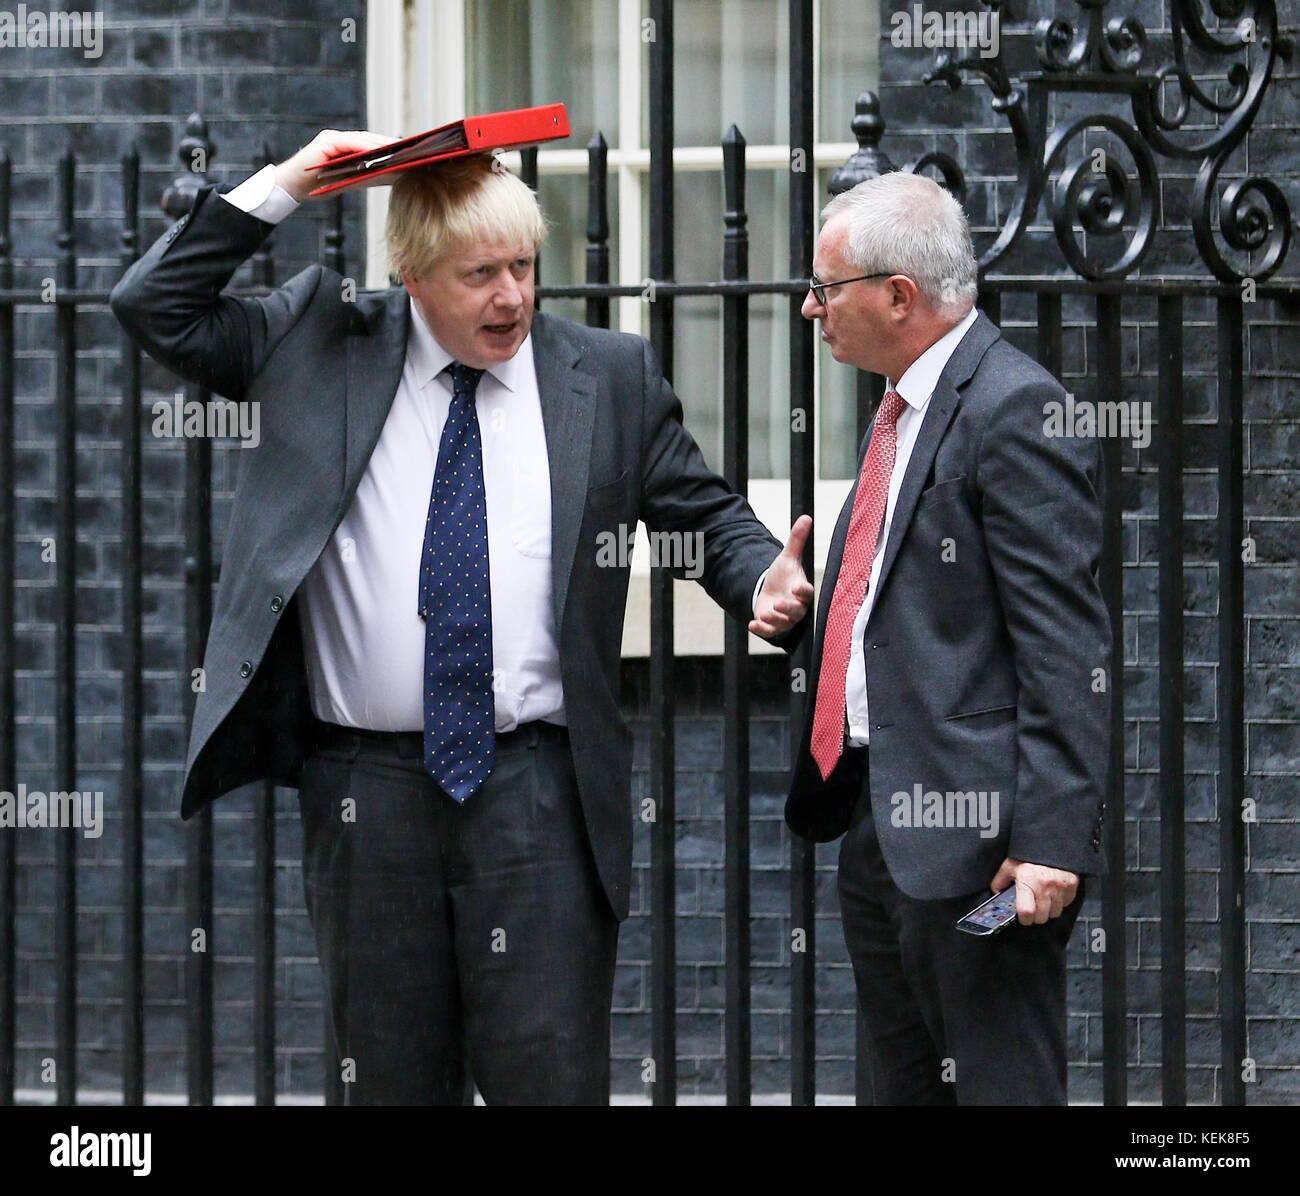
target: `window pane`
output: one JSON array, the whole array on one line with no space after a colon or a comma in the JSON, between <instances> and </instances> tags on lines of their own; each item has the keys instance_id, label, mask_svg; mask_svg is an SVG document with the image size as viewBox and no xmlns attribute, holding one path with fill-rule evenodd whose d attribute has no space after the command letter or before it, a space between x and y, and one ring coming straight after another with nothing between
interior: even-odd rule
<instances>
[{"instance_id":1,"label":"window pane","mask_svg":"<svg viewBox=\"0 0 1300 1196\"><path fill-rule=\"evenodd\" d=\"M752 296L749 303L749 437L751 478L768 478L789 476L789 302L785 296ZM678 298L674 310L674 388L683 404L685 421L713 469L720 470L722 461L722 393L723 359L721 299L711 297ZM677 172L674 180L676 277L681 281L712 281L722 278L723 214L722 175L717 171ZM788 276L788 173L783 170L756 169L748 172L746 186L751 279L782 279ZM648 260L648 199L641 206L647 223L643 232L643 260ZM644 313L643 330L649 334L649 305Z\"/></svg>"},{"instance_id":2,"label":"window pane","mask_svg":"<svg viewBox=\"0 0 1300 1196\"><path fill-rule=\"evenodd\" d=\"M674 7L674 114L677 145L717 145L724 131L734 122L751 144L782 144L788 141L788 64L789 50L787 4L782 0L692 0ZM649 66L648 46L643 67L648 92Z\"/></svg>"},{"instance_id":3,"label":"window pane","mask_svg":"<svg viewBox=\"0 0 1300 1196\"><path fill-rule=\"evenodd\" d=\"M493 111L563 101L572 127L570 138L553 144L564 147L583 147L599 129L612 147L618 145L618 0L534 0L524 5L515 0L466 0L466 91L471 112Z\"/></svg>"},{"instance_id":4,"label":"window pane","mask_svg":"<svg viewBox=\"0 0 1300 1196\"><path fill-rule=\"evenodd\" d=\"M539 178L539 201L551 227L539 259L541 285L579 283L586 281L587 174L541 174ZM617 280L618 226L618 173L611 170L608 177L607 209L610 223L610 279ZM545 301L545 311L585 323L586 300L552 298ZM611 322L617 321L617 300L611 300Z\"/></svg>"},{"instance_id":5,"label":"window pane","mask_svg":"<svg viewBox=\"0 0 1300 1196\"><path fill-rule=\"evenodd\" d=\"M789 477L789 301L783 296L757 296L750 299L750 478ZM721 304L717 298L682 298L676 302L674 325L674 388L683 404L685 420L713 469L722 468L722 428L721 423L723 358ZM674 247L679 281L707 281L722 277L722 181L720 173L691 171L676 174ZM832 479L852 477L858 445L856 402L857 371L836 361L817 336L819 383L817 413L820 478ZM751 279L788 278L786 238L788 222L788 176L785 171L751 170L746 178ZM817 202L825 197L830 171L820 170L817 182ZM645 307L642 332L649 333L649 308ZM648 257L648 233L643 228L643 253ZM648 204L642 206L648 229Z\"/></svg>"},{"instance_id":6,"label":"window pane","mask_svg":"<svg viewBox=\"0 0 1300 1196\"><path fill-rule=\"evenodd\" d=\"M853 140L851 125L856 97L865 90L879 91L879 5L858 0L821 0L820 19L820 71L818 137L824 141L841 142Z\"/></svg>"}]
</instances>

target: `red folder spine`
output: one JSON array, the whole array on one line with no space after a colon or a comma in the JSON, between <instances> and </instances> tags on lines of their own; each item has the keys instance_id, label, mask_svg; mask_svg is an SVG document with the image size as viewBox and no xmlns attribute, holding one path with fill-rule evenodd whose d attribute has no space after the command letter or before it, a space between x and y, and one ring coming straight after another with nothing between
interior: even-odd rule
<instances>
[{"instance_id":1,"label":"red folder spine","mask_svg":"<svg viewBox=\"0 0 1300 1196\"><path fill-rule=\"evenodd\" d=\"M569 136L570 131L563 103L534 108L500 112L465 118L464 124L468 147L472 150L503 148L529 144L535 141Z\"/></svg>"}]
</instances>

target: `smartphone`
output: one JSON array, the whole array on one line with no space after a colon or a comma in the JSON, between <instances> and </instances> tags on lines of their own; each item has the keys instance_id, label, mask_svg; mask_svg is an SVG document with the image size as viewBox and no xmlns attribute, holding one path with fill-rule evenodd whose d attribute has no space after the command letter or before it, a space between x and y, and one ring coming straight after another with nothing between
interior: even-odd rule
<instances>
[{"instance_id":1,"label":"smartphone","mask_svg":"<svg viewBox=\"0 0 1300 1196\"><path fill-rule=\"evenodd\" d=\"M957 929L974 935L985 936L994 934L1016 921L1016 887L1014 883L988 899L962 917L956 924Z\"/></svg>"}]
</instances>

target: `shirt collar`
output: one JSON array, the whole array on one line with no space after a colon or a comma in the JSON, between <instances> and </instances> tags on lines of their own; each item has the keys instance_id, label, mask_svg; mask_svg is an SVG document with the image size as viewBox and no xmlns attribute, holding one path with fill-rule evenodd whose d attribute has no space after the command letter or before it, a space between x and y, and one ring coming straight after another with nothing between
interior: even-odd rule
<instances>
[{"instance_id":1,"label":"shirt collar","mask_svg":"<svg viewBox=\"0 0 1300 1196\"><path fill-rule=\"evenodd\" d=\"M413 369L417 386L422 389L440 374L455 358L440 344L429 329L413 299L408 296L410 319L410 335L408 340L407 355ZM486 371L511 392L519 390L528 370L532 367L533 356L530 332L512 358L492 366Z\"/></svg>"},{"instance_id":2,"label":"shirt collar","mask_svg":"<svg viewBox=\"0 0 1300 1196\"><path fill-rule=\"evenodd\" d=\"M894 389L912 409L919 409L927 404L949 359L977 317L977 308L973 306L968 314L917 358L907 369L895 385L890 385L888 379L886 389Z\"/></svg>"}]
</instances>

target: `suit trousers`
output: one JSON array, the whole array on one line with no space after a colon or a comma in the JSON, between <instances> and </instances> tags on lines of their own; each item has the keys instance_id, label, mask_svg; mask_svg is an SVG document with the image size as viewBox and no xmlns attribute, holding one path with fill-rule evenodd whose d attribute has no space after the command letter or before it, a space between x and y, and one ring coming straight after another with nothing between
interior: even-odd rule
<instances>
[{"instance_id":1,"label":"suit trousers","mask_svg":"<svg viewBox=\"0 0 1300 1196\"><path fill-rule=\"evenodd\" d=\"M306 900L319 951L347 1105L464 1104L467 1068L486 1104L606 1104L609 1096L610 1019L618 924L598 877L584 822L566 729L537 721L497 737L495 767L482 788L459 805L424 771L422 734L358 731L316 721L314 748L305 760L300 792Z\"/></svg>"},{"instance_id":2,"label":"suit trousers","mask_svg":"<svg viewBox=\"0 0 1300 1196\"><path fill-rule=\"evenodd\" d=\"M921 901L902 892L891 878L881 852L867 784L867 749L851 749L862 760L863 784L839 852L838 886L843 929L864 1021L869 1069L876 1105L1063 1105L1067 1089L1065 983L1065 948L1084 898L1083 876L1074 900L1058 917L1037 925L1012 924L992 936L978 937L956 929L956 921L992 894L988 888L953 898Z\"/></svg>"}]
</instances>

